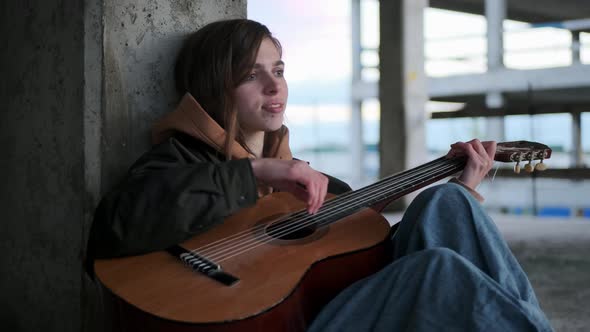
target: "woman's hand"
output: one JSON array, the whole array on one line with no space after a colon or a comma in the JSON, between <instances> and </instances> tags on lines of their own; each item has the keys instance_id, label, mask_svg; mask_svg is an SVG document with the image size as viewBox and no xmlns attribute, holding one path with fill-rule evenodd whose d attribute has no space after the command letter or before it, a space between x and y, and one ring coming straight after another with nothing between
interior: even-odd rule
<instances>
[{"instance_id":1,"label":"woman's hand","mask_svg":"<svg viewBox=\"0 0 590 332\"><path fill-rule=\"evenodd\" d=\"M491 169L493 165L496 148L496 141L487 141L481 142L477 139L474 139L468 142L458 142L451 145L451 148L447 155L447 158L451 158L463 156L468 156L467 164L458 179L474 191Z\"/></svg>"},{"instance_id":2,"label":"woman's hand","mask_svg":"<svg viewBox=\"0 0 590 332\"><path fill-rule=\"evenodd\" d=\"M305 161L291 160L281 160L269 158L264 158L260 159L255 159L251 161L254 174L257 180L265 184L283 191L287 191L291 193L301 200L307 203L308 207L307 209L310 214L316 213L322 205L325 199L329 180L326 176L313 169Z\"/></svg>"}]
</instances>

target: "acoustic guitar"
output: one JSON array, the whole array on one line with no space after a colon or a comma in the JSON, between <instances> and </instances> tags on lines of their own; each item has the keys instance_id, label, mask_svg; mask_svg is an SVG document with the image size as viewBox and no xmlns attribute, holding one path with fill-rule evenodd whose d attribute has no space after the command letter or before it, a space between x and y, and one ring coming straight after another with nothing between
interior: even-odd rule
<instances>
[{"instance_id":1,"label":"acoustic guitar","mask_svg":"<svg viewBox=\"0 0 590 332\"><path fill-rule=\"evenodd\" d=\"M305 204L288 193L281 192L262 197L254 207L244 209L226 219L222 224L165 251L123 258L96 260L95 271L104 291L106 308L115 331L303 331L323 306L348 285L379 270L391 260L389 224L379 212L388 203L404 195L456 173L465 167L466 158L449 159L442 157L418 167L390 176L366 187L329 198L315 215L309 215L305 209ZM519 171L521 162L527 163L525 169L529 172L546 169L543 160L551 157L551 148L538 143L517 141L498 144L495 160L505 162L516 162L515 171ZM533 167L532 160L542 161Z\"/></svg>"}]
</instances>

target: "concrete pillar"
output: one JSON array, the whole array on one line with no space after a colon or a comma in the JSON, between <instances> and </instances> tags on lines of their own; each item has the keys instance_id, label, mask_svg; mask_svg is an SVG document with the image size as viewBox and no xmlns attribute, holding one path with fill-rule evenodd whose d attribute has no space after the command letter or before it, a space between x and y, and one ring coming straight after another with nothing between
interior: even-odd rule
<instances>
[{"instance_id":1,"label":"concrete pillar","mask_svg":"<svg viewBox=\"0 0 590 332\"><path fill-rule=\"evenodd\" d=\"M426 86L426 78L424 70L424 46L423 13L428 4L428 0L401 0L399 1L380 1L380 73L379 92L381 107L380 132L380 176L384 177L423 163L426 157L425 128L426 115L425 104L428 100ZM399 200L390 205L389 209L398 210L405 208L405 200Z\"/></svg>"},{"instance_id":2,"label":"concrete pillar","mask_svg":"<svg viewBox=\"0 0 590 332\"><path fill-rule=\"evenodd\" d=\"M489 72L504 68L504 63L503 58L504 54L503 35L503 23L507 13L506 0L485 0L485 10L487 26L487 70ZM486 129L487 134L485 138L502 141L505 136L504 117L488 117L486 120ZM501 91L491 91L486 94L486 104L488 108L495 109L501 108L506 105Z\"/></svg>"},{"instance_id":3,"label":"concrete pillar","mask_svg":"<svg viewBox=\"0 0 590 332\"><path fill-rule=\"evenodd\" d=\"M133 160L149 146L148 130L153 120L172 108L175 100L171 78L173 61L183 35L211 21L223 18L246 16L246 0L138 1L93 0L29 1L5 0L0 11L0 23L4 40L0 58L1 73L0 96L3 104L0 125L0 140L3 152L0 172L4 181L0 189L0 204L3 214L0 242L2 272L0 276L0 319L6 331L98 331L103 320L94 309L99 307L93 285L86 277L82 269L87 234L94 209L100 195L118 181Z\"/></svg>"},{"instance_id":4,"label":"concrete pillar","mask_svg":"<svg viewBox=\"0 0 590 332\"><path fill-rule=\"evenodd\" d=\"M351 120L350 118L351 130L350 145L352 162L351 167L351 181L350 185L355 189L362 183L364 171L364 151L363 130L362 107L362 99L355 94L351 94ZM360 58L362 50L361 41L361 11L360 0L351 0L351 34L352 56L352 86L354 87L363 80L361 76L362 66Z\"/></svg>"},{"instance_id":5,"label":"concrete pillar","mask_svg":"<svg viewBox=\"0 0 590 332\"><path fill-rule=\"evenodd\" d=\"M581 64L581 58L580 53L581 55L580 31L570 31L572 39L571 46L571 57L572 65Z\"/></svg>"},{"instance_id":6,"label":"concrete pillar","mask_svg":"<svg viewBox=\"0 0 590 332\"><path fill-rule=\"evenodd\" d=\"M503 57L504 53L503 40L503 22L506 17L507 10L506 5L506 0L485 0L485 11L487 26L487 60L488 70L492 70L504 67Z\"/></svg>"},{"instance_id":7,"label":"concrete pillar","mask_svg":"<svg viewBox=\"0 0 590 332\"><path fill-rule=\"evenodd\" d=\"M584 162L584 157L582 141L582 127L581 112L577 111L574 111L571 113L572 117L572 147L571 166L579 168L585 167Z\"/></svg>"}]
</instances>

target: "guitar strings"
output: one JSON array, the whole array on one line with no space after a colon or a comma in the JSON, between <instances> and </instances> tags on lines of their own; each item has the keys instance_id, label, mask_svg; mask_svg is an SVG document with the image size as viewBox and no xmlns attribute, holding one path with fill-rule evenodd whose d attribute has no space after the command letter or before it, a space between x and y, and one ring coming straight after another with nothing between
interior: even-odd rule
<instances>
[{"instance_id":1,"label":"guitar strings","mask_svg":"<svg viewBox=\"0 0 590 332\"><path fill-rule=\"evenodd\" d=\"M301 213L296 213L289 215L281 219L291 219L292 222L269 233L275 237L268 236L268 239L272 240L276 237L285 235L316 223L322 224L332 218L334 213L326 215L333 210L338 210L343 205L349 203L345 200L336 198L328 202L333 203L327 206L327 209L320 209L321 213L315 215L303 214L306 215L303 219L297 217L296 215ZM353 194L356 198L365 200L377 191L381 191L382 194L392 190L392 186L394 192L398 189L403 189L403 187L400 188L396 187L400 184L407 184L409 180L416 177L428 175L428 173L433 174L432 170L440 160L436 160L428 164L422 166L429 166L419 168L419 171L405 172L406 177L399 177L403 172L397 175L384 179L386 181L381 181L372 185L353 192L348 192ZM255 237L254 239L250 238L250 241L238 242L236 243L234 238L231 242L233 246L220 251L209 250L201 252L202 248L196 249L193 251L199 251L198 255L215 255L215 257L212 256L208 259L216 260L225 255L223 253L236 247L240 250L244 249L248 250L253 249L253 247L247 248L251 243L246 242L254 242L261 245L267 242L259 243ZM447 159L445 163L450 164L450 167L438 171L441 175L448 170L457 166L461 162L449 162ZM398 183L386 183L397 177ZM233 252L226 253L232 257L236 255L233 250ZM369 202L370 201L362 201L359 207ZM255 227L243 232L250 233ZM346 211L348 209L342 209L338 212ZM267 225L257 225L263 228ZM215 247L218 247L223 244L219 244ZM387 184L383 188L382 184ZM230 258L226 256L222 259ZM280 222L280 219L275 222ZM229 241L223 241L227 243Z\"/></svg>"},{"instance_id":2,"label":"guitar strings","mask_svg":"<svg viewBox=\"0 0 590 332\"><path fill-rule=\"evenodd\" d=\"M307 214L303 220L300 218L294 218L291 215L291 223L281 228L283 229L274 230L272 235L277 236L282 236L289 233L306 227L310 224L315 223L332 210L338 210L343 204L336 204L330 208L325 210L322 214L312 216ZM241 250L249 245L258 243L263 244L275 239L273 237L267 236L267 241L260 243L259 239L253 238L255 239L250 238L246 241L241 243L230 243L233 245L222 250L211 253L210 250L207 254L217 255L209 259L218 259L223 256L223 253L233 249ZM395 187L396 183L390 184L385 183L389 185L384 188L377 186L374 188L368 188L370 193L378 190L383 191L383 189L391 189L392 186ZM366 198L366 193L361 193L359 198ZM308 223L304 223L305 219L310 221ZM326 217L328 217L328 218L332 217L332 213ZM366 203L367 202L361 202L361 206ZM337 203L348 203L347 201ZM233 256L233 252L228 253ZM345 211L345 209L339 211Z\"/></svg>"},{"instance_id":3,"label":"guitar strings","mask_svg":"<svg viewBox=\"0 0 590 332\"><path fill-rule=\"evenodd\" d=\"M321 209L323 211L329 208L352 195L357 195L365 191L371 187L387 181L394 177L399 177L406 173L406 175L410 173L414 174L426 168L427 169L442 160L442 157L424 164L414 169L401 172L376 182L369 186L361 188L355 191L349 191L340 195L333 199L327 201ZM262 224L242 231L221 239L215 241L193 250L191 252L195 252L199 251L200 255L206 255L215 249L223 245L227 242L231 242L233 243L241 237L249 237L251 232L257 230L265 228L267 224ZM276 220L275 223L280 223L290 219L299 217L308 214L305 210L286 215Z\"/></svg>"},{"instance_id":4,"label":"guitar strings","mask_svg":"<svg viewBox=\"0 0 590 332\"><path fill-rule=\"evenodd\" d=\"M333 222L334 220L331 215L324 218L320 216L315 220L312 218L306 222L296 221L298 222L293 222L294 227L292 229L282 232L282 234L273 234L273 236L266 236L267 240L265 241L257 241L254 239L247 245L232 252L226 253L225 257L223 254L222 254L217 257L211 258L218 263L220 263L235 256L239 255L272 241L277 237L283 236L292 232L302 229L306 227L317 223L320 227L324 226ZM248 247L246 246L251 245Z\"/></svg>"},{"instance_id":5,"label":"guitar strings","mask_svg":"<svg viewBox=\"0 0 590 332\"><path fill-rule=\"evenodd\" d=\"M309 223L302 223L306 220L311 220L312 223L318 220L326 214L331 213L333 214L332 210L338 210L343 205L348 205L348 202L344 199L337 201L326 209L323 209L320 214L312 215L305 213L297 213L290 215L282 219L291 219L291 223L284 226L283 227L273 231L273 235L280 234L280 236L287 234L295 229L297 230L308 226ZM203 254L204 253L199 253L199 255L216 255L216 257L210 256L210 259L217 259L220 255L227 251L241 246L244 247L244 244L248 245L253 242L257 243L259 239L248 237L248 240L242 243L233 241L230 243L230 247L222 248L222 251L217 251L209 250ZM400 183L384 183L388 186L384 187L380 185L363 188L365 192L354 192L360 197L353 197L361 199L371 196L366 194L374 194L375 191L381 191L389 189L399 184ZM413 175L402 180L402 184L406 184L408 179L419 175L421 174L413 174ZM431 172L431 168L426 171L421 173ZM250 232L257 227L246 230ZM272 236L267 239L273 240ZM192 251L197 251L202 249L196 249ZM347 209L343 209L338 212L344 211ZM267 225L262 225L263 229ZM331 218L331 215L327 216ZM299 217L305 217L302 219ZM360 204L366 203L364 202Z\"/></svg>"},{"instance_id":6,"label":"guitar strings","mask_svg":"<svg viewBox=\"0 0 590 332\"><path fill-rule=\"evenodd\" d=\"M346 200L349 196L360 195L362 198L362 195L372 194L374 192L363 193L368 190L371 190L373 186L377 186L390 180L395 177L401 177L402 175L413 174L411 176L419 175L419 172L425 169L429 170L443 159L439 158L414 169L404 171L381 180L371 185L355 191L350 191L326 202L326 203L320 210L321 212L335 208L339 208L341 201ZM217 248L224 245L225 243L230 242L233 244L241 237L250 237L251 232L265 228L267 224L262 224L245 230L213 242L193 250L191 252L199 252L200 255L208 255ZM306 215L311 216L303 210L286 215L276 220L275 223L279 223Z\"/></svg>"},{"instance_id":7,"label":"guitar strings","mask_svg":"<svg viewBox=\"0 0 590 332\"><path fill-rule=\"evenodd\" d=\"M490 181L490 183L493 183L496 177L496 175L498 171L499 167L500 169L500 164L494 162L495 166L496 166L495 169L494 173Z\"/></svg>"}]
</instances>

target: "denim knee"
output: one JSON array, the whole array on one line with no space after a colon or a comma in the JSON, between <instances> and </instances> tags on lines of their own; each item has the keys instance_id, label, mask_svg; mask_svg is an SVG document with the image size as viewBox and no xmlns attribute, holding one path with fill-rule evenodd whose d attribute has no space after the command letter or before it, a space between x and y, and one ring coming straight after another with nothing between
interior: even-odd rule
<instances>
[{"instance_id":1,"label":"denim knee","mask_svg":"<svg viewBox=\"0 0 590 332\"><path fill-rule=\"evenodd\" d=\"M411 256L407 256L408 261L402 264L406 267L410 267L414 274L422 274L423 277L431 276L433 277L453 266L464 265L465 259L462 257L455 251L447 247L431 247L412 253ZM394 269L399 269L398 262L389 265L387 269L396 270Z\"/></svg>"},{"instance_id":2,"label":"denim knee","mask_svg":"<svg viewBox=\"0 0 590 332\"><path fill-rule=\"evenodd\" d=\"M456 269L461 267L466 266L466 262L465 258L460 255L455 251L446 247L435 247L422 250L420 254L423 261L422 264L429 267L429 270L433 272L440 273L449 268ZM430 269L434 268L434 271Z\"/></svg>"},{"instance_id":3,"label":"denim knee","mask_svg":"<svg viewBox=\"0 0 590 332\"><path fill-rule=\"evenodd\" d=\"M428 188L418 195L418 197L425 196L419 199L425 199L428 201L434 199L446 199L454 201L460 201L464 199L473 199L472 195L464 188L458 184L452 183L444 183Z\"/></svg>"},{"instance_id":4,"label":"denim knee","mask_svg":"<svg viewBox=\"0 0 590 332\"><path fill-rule=\"evenodd\" d=\"M437 211L445 215L452 214L458 211L461 211L474 206L477 206L476 201L468 191L459 185L452 183L445 183L428 188L419 194L410 205L407 212L415 218L420 215L421 215L424 210Z\"/></svg>"},{"instance_id":5,"label":"denim knee","mask_svg":"<svg viewBox=\"0 0 590 332\"><path fill-rule=\"evenodd\" d=\"M446 247L435 247L433 248L429 248L422 251L426 259L427 259L431 261L439 260L446 261L451 261L457 259L459 256L455 251Z\"/></svg>"}]
</instances>

